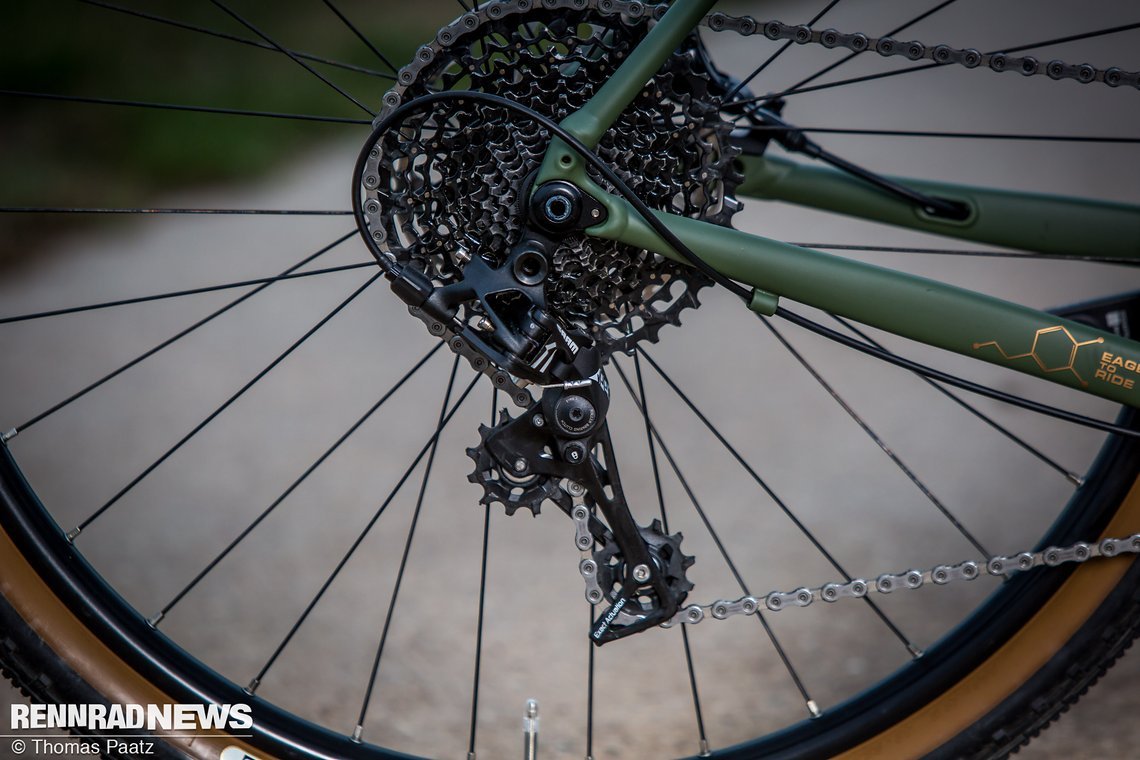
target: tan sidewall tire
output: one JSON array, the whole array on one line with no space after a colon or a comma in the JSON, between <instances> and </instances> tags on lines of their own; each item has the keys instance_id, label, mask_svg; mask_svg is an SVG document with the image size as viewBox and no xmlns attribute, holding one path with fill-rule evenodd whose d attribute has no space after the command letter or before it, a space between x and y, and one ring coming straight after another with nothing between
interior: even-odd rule
<instances>
[{"instance_id":1,"label":"tan sidewall tire","mask_svg":"<svg viewBox=\"0 0 1140 760\"><path fill-rule=\"evenodd\" d=\"M845 759L922 757L964 731L1000 704L1059 652L1104 601L1129 569L1135 557L1130 555L1111 559L1097 560L1080 566L1024 627L984 662L943 694L895 725L840 756ZM1117 513L1104 531L1102 537L1131 535L1140 532L1140 479L1136 480Z\"/></svg>"},{"instance_id":2,"label":"tan sidewall tire","mask_svg":"<svg viewBox=\"0 0 1140 760\"><path fill-rule=\"evenodd\" d=\"M0 593L32 629L68 667L111 703L128 704L172 704L176 701L145 679L105 645L72 613L44 582L15 546L6 532L0 530ZM190 757L205 760L217 760L227 746L240 747L252 757L264 757L263 753L228 736L190 738L165 738L165 742Z\"/></svg>"}]
</instances>

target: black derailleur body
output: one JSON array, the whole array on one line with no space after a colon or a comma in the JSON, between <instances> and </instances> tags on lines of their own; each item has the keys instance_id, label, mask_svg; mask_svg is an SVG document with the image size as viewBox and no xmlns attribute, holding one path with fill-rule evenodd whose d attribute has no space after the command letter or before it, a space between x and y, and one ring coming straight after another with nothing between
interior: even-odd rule
<instances>
[{"instance_id":1,"label":"black derailleur body","mask_svg":"<svg viewBox=\"0 0 1140 760\"><path fill-rule=\"evenodd\" d=\"M553 315L548 312L544 288L556 243L550 236L559 236L603 222L606 216L605 207L567 181L551 181L536 189L531 198L529 213L532 224L502 262L496 264L479 254L460 253L463 277L458 282L436 286L427 275L410 266L389 274L392 290L411 307L418 309L429 319L451 327L496 366L530 382L544 385L594 373L574 372L563 363L549 362L552 347L570 354L570 366L575 365L579 345L590 342L583 336L573 340ZM463 304L478 304L481 315L472 326L457 319Z\"/></svg>"},{"instance_id":2,"label":"black derailleur body","mask_svg":"<svg viewBox=\"0 0 1140 760\"><path fill-rule=\"evenodd\" d=\"M615 545L625 561L617 601L600 615L591 632L591 640L598 645L653 627L673 617L685 597L672 591L630 513L620 483L606 419L610 390L602 366L602 354L582 330L567 330L548 309L544 288L558 238L605 221L606 208L570 183L556 179L533 190L526 211L530 223L520 242L497 264L491 256L461 252L462 279L440 286L412 266L389 274L392 290L406 303L463 338L488 361L515 376L545 387L542 395L519 416L491 430L483 445L497 465L520 481L534 476L581 485L586 503L601 510L605 523L591 517L590 532L603 547ZM643 611L634 599L648 596L658 600L651 612L621 617L622 608ZM569 515L572 509L571 498L551 499Z\"/></svg>"}]
</instances>

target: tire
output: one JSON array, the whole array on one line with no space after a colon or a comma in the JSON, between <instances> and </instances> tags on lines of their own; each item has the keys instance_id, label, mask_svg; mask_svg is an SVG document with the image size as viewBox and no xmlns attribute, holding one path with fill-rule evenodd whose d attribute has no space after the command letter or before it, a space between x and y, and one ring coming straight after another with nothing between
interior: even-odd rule
<instances>
[{"instance_id":1,"label":"tire","mask_svg":"<svg viewBox=\"0 0 1140 760\"><path fill-rule=\"evenodd\" d=\"M887 676L827 705L819 717L760 731L746 741L715 744L710 756L721 758L914 757L1001 757L1017 750L1072 704L1116 661L1140 631L1140 568L1131 555L1019 574L1003 582L915 658L892 670ZM83 540L63 531L75 510L43 494L54 489L42 466L43 452L27 456L37 472L26 477L15 456L24 438L0 447L0 663L6 676L34 701L58 704L249 703L255 722L248 734L199 737L191 741L155 736L162 757L220 758L229 746L252 758L390 758L418 745L397 736L391 749L355 741L350 732L323 725L255 693L233 676L161 629L161 616L142 614L126 593L111 586L111 573L81 550ZM1082 484L1060 508L1044 507L1033 538L1038 548L1140 533L1140 439L1108 437L1085 447L1099 452L1083 472ZM403 316L400 330L429 347L418 323ZM1140 430L1140 412L1127 410L1118 416L1118 424ZM733 403L720 419L739 414L740 391L722 391ZM561 599L557 580L541 579L540 590ZM732 591L698 585L700 601L709 593L727 598ZM551 751L581 755L581 747L553 743ZM709 620L685 635L695 639L719 621ZM309 560L306 546L289 555L289 564ZM408 434L397 420L387 430L403 442ZM770 455L756 435L757 459ZM518 733L514 713L504 734ZM612 664L609 645L597 657ZM151 536L167 539L176 552L177 535ZM656 667L655 658L641 654L642 661ZM247 455L234 443L234 458ZM480 595L479 617L482 636L483 603ZM431 713L427 699L416 708ZM470 593L461 601L474 608ZM355 703L355 691L343 699Z\"/></svg>"}]
</instances>

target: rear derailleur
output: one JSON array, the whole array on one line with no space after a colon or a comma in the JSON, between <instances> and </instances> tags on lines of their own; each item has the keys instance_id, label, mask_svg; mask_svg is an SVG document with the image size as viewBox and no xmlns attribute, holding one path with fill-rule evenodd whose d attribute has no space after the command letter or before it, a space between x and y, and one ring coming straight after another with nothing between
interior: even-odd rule
<instances>
[{"instance_id":1,"label":"rear derailleur","mask_svg":"<svg viewBox=\"0 0 1140 760\"><path fill-rule=\"evenodd\" d=\"M674 617L692 587L684 575L692 560L680 551L681 534L666 535L658 522L640 528L633 519L622 488L607 420L611 392L603 368L604 357L583 330L565 326L547 307L544 288L557 235L580 228L580 219L599 220L591 200L567 182L550 182L533 194L530 215L533 226L501 261L490 252L455 251L455 258L462 263L462 278L440 286L410 265L389 274L393 289L434 334L448 341L452 350L463 355L525 410L514 418L503 408L494 427L480 426L480 444L466 451L477 465L468 479L483 486L482 504L502 503L509 515L524 506L537 516L543 502L550 501L575 521L577 546L584 554L579 568L586 582L586 599L593 604L608 603L592 625L591 640L599 645L658 625ZM525 386L541 387L540 399L534 401Z\"/></svg>"}]
</instances>

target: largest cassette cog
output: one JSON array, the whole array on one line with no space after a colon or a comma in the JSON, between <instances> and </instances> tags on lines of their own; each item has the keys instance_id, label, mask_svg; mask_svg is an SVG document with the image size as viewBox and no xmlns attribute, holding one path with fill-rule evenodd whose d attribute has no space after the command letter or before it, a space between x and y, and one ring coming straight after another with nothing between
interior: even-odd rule
<instances>
[{"instance_id":1,"label":"largest cassette cog","mask_svg":"<svg viewBox=\"0 0 1140 760\"><path fill-rule=\"evenodd\" d=\"M410 262L439 285L457 281L471 254L496 259L520 239L525 220L524 201L549 140L541 126L491 104L468 102L440 104L431 112L413 115L385 135L373 149L376 185L364 188L369 232L384 253L403 266ZM609 4L581 0L547 1L533 7L517 1L487 3L443 29L398 76L398 85L385 95L381 119L402 103L436 90L473 90L500 95L559 121L585 104L649 30L655 7L643 5L640 14L608 12ZM738 152L727 140L733 126L719 115L719 82L707 69L695 36L675 52L600 141L596 151L649 206L727 226L740 205L732 195L741 178L732 165ZM698 305L697 292L711 282L695 270L649 252L578 234L561 241L545 285L548 306L564 323L586 329L605 354L631 350L639 340L654 342L664 324L679 324L681 311Z\"/></svg>"}]
</instances>

